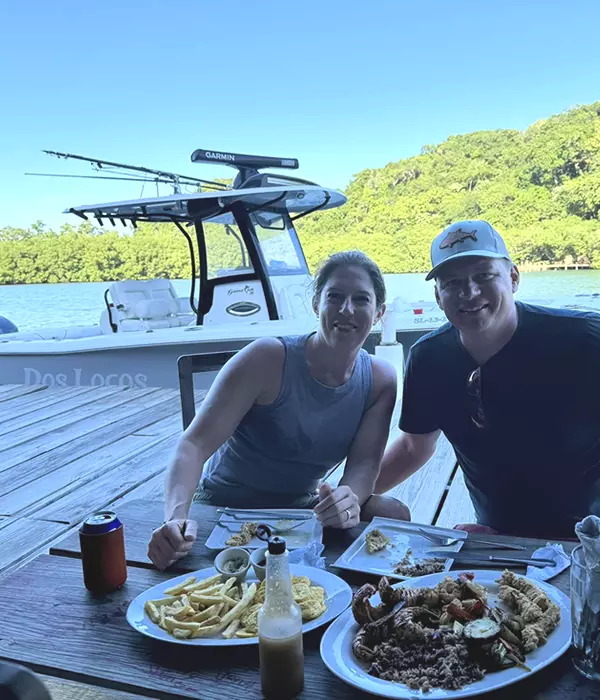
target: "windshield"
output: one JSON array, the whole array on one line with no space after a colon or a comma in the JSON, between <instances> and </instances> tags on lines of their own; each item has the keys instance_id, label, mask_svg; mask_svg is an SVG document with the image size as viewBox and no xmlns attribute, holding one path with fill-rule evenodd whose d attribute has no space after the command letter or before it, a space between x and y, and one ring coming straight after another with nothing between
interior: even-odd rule
<instances>
[{"instance_id":1,"label":"windshield","mask_svg":"<svg viewBox=\"0 0 600 700\"><path fill-rule=\"evenodd\" d=\"M275 215L256 212L251 216L255 229L266 263L269 276L276 276L308 274L307 265L295 230L291 221L288 216Z\"/></svg>"},{"instance_id":2,"label":"windshield","mask_svg":"<svg viewBox=\"0 0 600 700\"><path fill-rule=\"evenodd\" d=\"M204 230L207 250L208 278L221 277L254 271L248 253L237 224L205 223Z\"/></svg>"}]
</instances>

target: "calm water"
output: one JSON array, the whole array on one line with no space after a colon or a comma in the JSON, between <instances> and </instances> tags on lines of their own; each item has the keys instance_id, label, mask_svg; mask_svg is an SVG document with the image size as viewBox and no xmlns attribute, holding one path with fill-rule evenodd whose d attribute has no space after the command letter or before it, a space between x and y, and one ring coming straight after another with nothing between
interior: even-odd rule
<instances>
[{"instance_id":1,"label":"calm water","mask_svg":"<svg viewBox=\"0 0 600 700\"><path fill-rule=\"evenodd\" d=\"M103 295L110 282L94 283L41 284L6 286L0 286L0 313L18 326L20 331L43 327L58 327L70 325L92 325L98 323L104 305ZM586 271L557 271L526 273L522 274L521 287L517 297L529 299L568 296L576 294L600 292L600 270ZM386 275L389 300L399 296L411 301L433 299L432 283L426 282L423 274ZM173 283L179 296L189 295L189 281L176 279Z\"/></svg>"}]
</instances>

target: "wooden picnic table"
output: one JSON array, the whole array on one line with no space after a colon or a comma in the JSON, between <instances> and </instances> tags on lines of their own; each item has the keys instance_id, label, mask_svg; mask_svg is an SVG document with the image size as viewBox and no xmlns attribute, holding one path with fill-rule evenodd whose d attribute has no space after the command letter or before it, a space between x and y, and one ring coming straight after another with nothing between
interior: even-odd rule
<instances>
[{"instance_id":1,"label":"wooden picnic table","mask_svg":"<svg viewBox=\"0 0 600 700\"><path fill-rule=\"evenodd\" d=\"M124 524L129 579L121 590L102 596L92 596L83 586L78 537L72 535L32 561L0 580L0 608L3 614L0 629L0 658L26 665L47 678L56 700L67 698L136 699L146 698L223 700L261 697L257 646L229 648L189 647L153 640L138 633L127 624L125 617L130 602L143 591L184 571L211 566L216 552L205 549L204 542L213 528L217 516L215 507L193 503L190 515L199 522L198 539L190 555L167 573L156 572L147 558L147 545L152 529L163 521L161 502L138 500L123 504L118 514ZM516 697L534 700L591 700L598 697L598 686L575 672L568 653L547 668L506 689L488 694L489 700L508 700ZM305 635L305 688L300 698L361 699L372 697L347 685L330 673L321 660L319 650L323 627ZM347 531L325 530L324 539L326 559L329 567L363 529L362 525ZM335 570L354 587L374 578L366 575ZM526 545L525 554L529 554L546 541L510 537L505 540ZM552 583L569 594L569 571L554 578ZM575 545L565 542L567 551Z\"/></svg>"}]
</instances>

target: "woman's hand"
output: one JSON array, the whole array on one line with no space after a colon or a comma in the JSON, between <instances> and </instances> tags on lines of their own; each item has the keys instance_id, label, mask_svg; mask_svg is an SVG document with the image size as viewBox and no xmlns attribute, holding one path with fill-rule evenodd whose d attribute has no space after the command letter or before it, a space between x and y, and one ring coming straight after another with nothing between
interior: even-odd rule
<instances>
[{"instance_id":1,"label":"woman's hand","mask_svg":"<svg viewBox=\"0 0 600 700\"><path fill-rule=\"evenodd\" d=\"M319 494L320 501L313 509L317 518L324 527L333 527L343 529L351 528L359 523L361 510L358 498L354 492L347 486L340 486L334 489L329 483L324 483L320 485Z\"/></svg>"},{"instance_id":2,"label":"woman's hand","mask_svg":"<svg viewBox=\"0 0 600 700\"><path fill-rule=\"evenodd\" d=\"M148 556L155 566L161 571L165 569L175 561L183 557L190 551L197 537L197 522L189 519L172 519L153 531L148 548Z\"/></svg>"}]
</instances>

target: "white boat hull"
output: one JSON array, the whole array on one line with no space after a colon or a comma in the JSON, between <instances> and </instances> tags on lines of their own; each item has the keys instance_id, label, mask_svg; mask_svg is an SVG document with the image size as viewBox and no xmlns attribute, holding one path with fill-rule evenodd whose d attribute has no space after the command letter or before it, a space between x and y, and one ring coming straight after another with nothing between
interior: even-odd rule
<instances>
[{"instance_id":1,"label":"white boat hull","mask_svg":"<svg viewBox=\"0 0 600 700\"><path fill-rule=\"evenodd\" d=\"M316 329L316 321L313 316L297 319L171 328L146 331L77 337L68 337L67 328L57 332L41 331L53 339L11 340L11 334L0 337L0 383L41 384L53 387L106 386L137 387L178 387L177 359L183 355L238 350L257 338L302 334ZM446 319L435 304L412 304L410 309L397 309L395 321L397 342L401 343L406 357L410 348L418 338L440 326ZM531 302L551 306L596 311L600 311L600 299L593 297L574 297L560 300L531 300ZM378 326L365 342L365 348L371 352L380 341L382 330ZM207 388L213 381L215 372L208 372L195 378L197 388Z\"/></svg>"}]
</instances>

